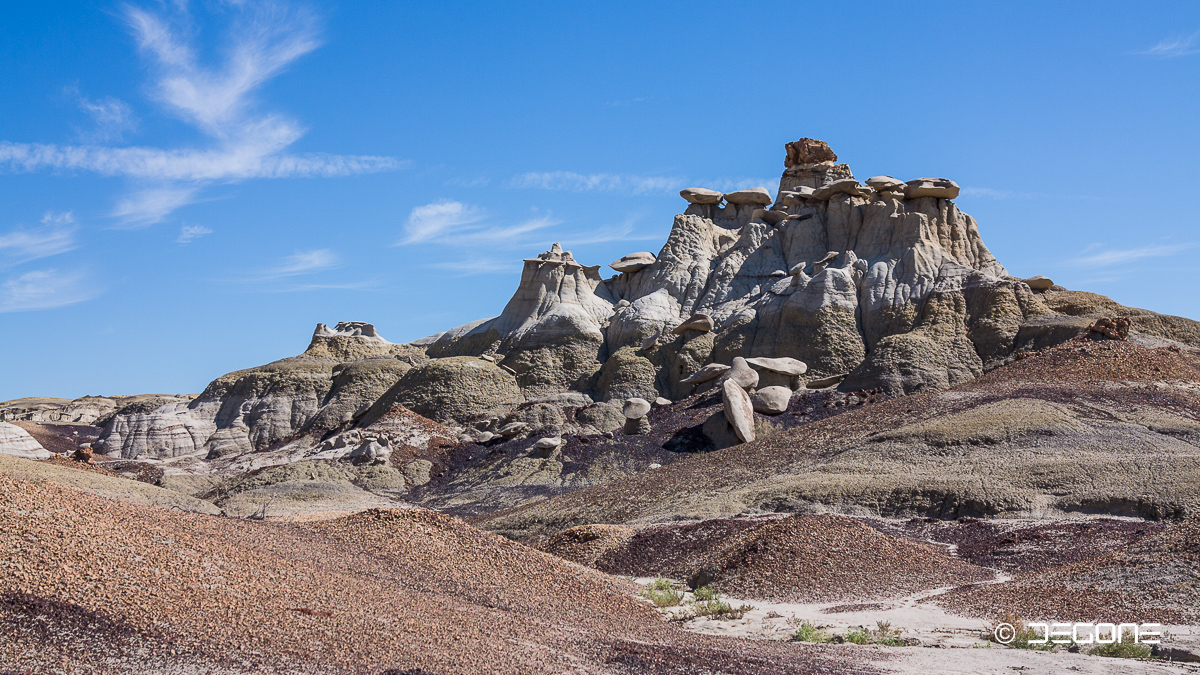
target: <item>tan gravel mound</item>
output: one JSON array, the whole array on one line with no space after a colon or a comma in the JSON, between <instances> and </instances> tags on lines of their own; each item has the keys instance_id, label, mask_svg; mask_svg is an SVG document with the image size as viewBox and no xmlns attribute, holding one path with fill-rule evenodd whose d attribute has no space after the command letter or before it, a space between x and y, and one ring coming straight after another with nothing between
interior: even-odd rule
<instances>
[{"instance_id":1,"label":"tan gravel mound","mask_svg":"<svg viewBox=\"0 0 1200 675\"><path fill-rule=\"evenodd\" d=\"M791 645L759 643L683 633L669 625L623 581L570 564L438 514L421 510L364 512L336 520L307 523L256 522L169 511L108 500L48 482L0 477L0 671L58 672L68 663L72 672L121 673L563 673L684 673L712 663L729 673L867 672L842 661L846 657Z\"/></svg>"},{"instance_id":2,"label":"tan gravel mound","mask_svg":"<svg viewBox=\"0 0 1200 675\"><path fill-rule=\"evenodd\" d=\"M712 553L689 580L695 586L708 586L734 597L786 602L812 602L855 601L900 597L948 586L988 581L994 578L994 572L954 558L942 547L886 535L852 519L833 515L796 514L785 518L768 521L743 533Z\"/></svg>"},{"instance_id":3,"label":"tan gravel mound","mask_svg":"<svg viewBox=\"0 0 1200 675\"><path fill-rule=\"evenodd\" d=\"M996 617L1009 610L1028 620L1151 622L1196 624L1200 618L1200 516L1196 516L1112 553L993 586L959 589L937 600L938 604L969 615Z\"/></svg>"},{"instance_id":4,"label":"tan gravel mound","mask_svg":"<svg viewBox=\"0 0 1200 675\"><path fill-rule=\"evenodd\" d=\"M596 569L598 560L625 544L637 532L633 528L609 525L586 525L568 529L553 536L538 545L538 549L565 559Z\"/></svg>"}]
</instances>

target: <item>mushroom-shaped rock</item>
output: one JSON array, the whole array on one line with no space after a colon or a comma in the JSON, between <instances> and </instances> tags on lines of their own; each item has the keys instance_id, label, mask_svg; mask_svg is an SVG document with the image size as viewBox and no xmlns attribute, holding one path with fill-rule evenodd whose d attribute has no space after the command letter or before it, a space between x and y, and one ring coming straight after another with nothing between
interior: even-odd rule
<instances>
[{"instance_id":1,"label":"mushroom-shaped rock","mask_svg":"<svg viewBox=\"0 0 1200 675\"><path fill-rule=\"evenodd\" d=\"M641 435L649 432L651 428L648 418L642 417L634 419L632 418L626 418L623 429L626 435Z\"/></svg>"},{"instance_id":2,"label":"mushroom-shaped rock","mask_svg":"<svg viewBox=\"0 0 1200 675\"><path fill-rule=\"evenodd\" d=\"M869 178L865 181L867 185L877 191L905 192L906 184L902 181L890 176L875 176Z\"/></svg>"},{"instance_id":3,"label":"mushroom-shaped rock","mask_svg":"<svg viewBox=\"0 0 1200 675\"><path fill-rule=\"evenodd\" d=\"M922 197L931 197L949 199L954 199L959 195L960 189L956 182L943 178L919 178L906 182L905 198L910 199Z\"/></svg>"},{"instance_id":4,"label":"mushroom-shaped rock","mask_svg":"<svg viewBox=\"0 0 1200 675\"><path fill-rule=\"evenodd\" d=\"M687 201L694 204L718 204L724 196L723 193L710 189L694 188L686 188L680 191L680 195Z\"/></svg>"},{"instance_id":5,"label":"mushroom-shaped rock","mask_svg":"<svg viewBox=\"0 0 1200 675\"><path fill-rule=\"evenodd\" d=\"M528 429L529 424L519 421L515 421L501 427L497 432L500 436L505 437L512 436Z\"/></svg>"},{"instance_id":6,"label":"mushroom-shaped rock","mask_svg":"<svg viewBox=\"0 0 1200 675\"><path fill-rule=\"evenodd\" d=\"M773 201L768 190L764 187L756 187L727 193L723 196L729 204L755 204L765 206L771 204Z\"/></svg>"},{"instance_id":7,"label":"mushroom-shaped rock","mask_svg":"<svg viewBox=\"0 0 1200 675\"><path fill-rule=\"evenodd\" d=\"M671 332L676 335L681 335L688 330L695 330L704 333L712 331L714 327L714 321L708 314L698 313L692 315L688 320L675 327Z\"/></svg>"},{"instance_id":8,"label":"mushroom-shaped rock","mask_svg":"<svg viewBox=\"0 0 1200 675\"><path fill-rule=\"evenodd\" d=\"M745 358L741 357L734 357L731 368L723 377L726 382L733 382L745 389L750 389L758 385L759 379L759 373L750 367Z\"/></svg>"},{"instance_id":9,"label":"mushroom-shaped rock","mask_svg":"<svg viewBox=\"0 0 1200 675\"><path fill-rule=\"evenodd\" d=\"M538 450L552 450L558 448L562 442L560 437L544 437L535 442L534 448Z\"/></svg>"},{"instance_id":10,"label":"mushroom-shaped rock","mask_svg":"<svg viewBox=\"0 0 1200 675\"><path fill-rule=\"evenodd\" d=\"M672 405L672 401L663 397L657 397L655 401L654 400L654 405L660 407L668 406Z\"/></svg>"},{"instance_id":11,"label":"mushroom-shaped rock","mask_svg":"<svg viewBox=\"0 0 1200 675\"><path fill-rule=\"evenodd\" d=\"M612 262L609 266L618 272L625 273L629 273L636 272L652 264L656 261L656 256L650 252L635 252L622 257L616 261Z\"/></svg>"},{"instance_id":12,"label":"mushroom-shaped rock","mask_svg":"<svg viewBox=\"0 0 1200 675\"><path fill-rule=\"evenodd\" d=\"M755 440L754 425L754 413L752 401L744 389L732 380L727 380L722 384L723 398L723 405L725 416L739 438L744 442L751 442Z\"/></svg>"},{"instance_id":13,"label":"mushroom-shaped rock","mask_svg":"<svg viewBox=\"0 0 1200 675\"><path fill-rule=\"evenodd\" d=\"M627 419L640 419L646 415L651 409L650 403L644 399L635 397L626 400L621 411Z\"/></svg>"},{"instance_id":14,"label":"mushroom-shaped rock","mask_svg":"<svg viewBox=\"0 0 1200 675\"><path fill-rule=\"evenodd\" d=\"M789 387L781 386L768 386L757 390L754 394L750 396L754 411L769 415L777 415L786 412L793 392Z\"/></svg>"},{"instance_id":15,"label":"mushroom-shaped rock","mask_svg":"<svg viewBox=\"0 0 1200 675\"><path fill-rule=\"evenodd\" d=\"M815 190L812 196L817 199L822 200L827 200L838 194L848 194L854 196L870 196L871 190L862 186L855 180L851 178L849 179L842 179L821 187Z\"/></svg>"},{"instance_id":16,"label":"mushroom-shaped rock","mask_svg":"<svg viewBox=\"0 0 1200 675\"><path fill-rule=\"evenodd\" d=\"M714 363L706 365L696 372L687 378L680 381L684 384L697 384L707 382L720 376L730 370L730 366L722 364Z\"/></svg>"},{"instance_id":17,"label":"mushroom-shaped rock","mask_svg":"<svg viewBox=\"0 0 1200 675\"><path fill-rule=\"evenodd\" d=\"M792 376L799 376L807 373L807 365L803 362L790 357L769 358L763 357L746 358L746 363L752 367L759 370L765 370Z\"/></svg>"},{"instance_id":18,"label":"mushroom-shaped rock","mask_svg":"<svg viewBox=\"0 0 1200 675\"><path fill-rule=\"evenodd\" d=\"M773 226L778 224L786 219L788 215L786 211L778 210L760 210L755 212L755 217Z\"/></svg>"},{"instance_id":19,"label":"mushroom-shaped rock","mask_svg":"<svg viewBox=\"0 0 1200 675\"><path fill-rule=\"evenodd\" d=\"M1050 288L1054 285L1053 281L1049 278L1041 275L1037 275L1023 280L1032 290L1046 290Z\"/></svg>"}]
</instances>

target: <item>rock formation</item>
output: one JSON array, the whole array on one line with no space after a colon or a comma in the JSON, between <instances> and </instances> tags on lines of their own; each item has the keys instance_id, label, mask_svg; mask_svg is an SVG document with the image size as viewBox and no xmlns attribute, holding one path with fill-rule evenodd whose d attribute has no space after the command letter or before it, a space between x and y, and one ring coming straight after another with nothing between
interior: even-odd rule
<instances>
[{"instance_id":1,"label":"rock formation","mask_svg":"<svg viewBox=\"0 0 1200 675\"><path fill-rule=\"evenodd\" d=\"M25 429L10 423L0 422L0 454L5 454L26 459L48 459L51 453L42 447Z\"/></svg>"},{"instance_id":2,"label":"rock formation","mask_svg":"<svg viewBox=\"0 0 1200 675\"><path fill-rule=\"evenodd\" d=\"M971 380L1027 352L1052 346L1085 333L1122 335L1121 325L1096 322L1126 316L1129 340L1200 347L1200 328L1194 321L1123 307L1099 296L1063 290L1044 277L1012 278L984 245L977 223L954 203L960 188L950 179L873 176L861 184L825 143L805 138L786 146L785 168L774 196L764 187L725 192L696 187L680 191L687 205L658 254L635 252L611 264L617 274L606 279L559 246L526 261L518 288L500 314L403 345L389 343L368 323L318 325L308 349L299 356L217 378L199 397L152 402L112 414L97 449L121 457L235 456L293 441L297 435L340 428L398 405L457 428L453 433L474 443L538 433L613 432L626 423L619 407L628 398L678 400L736 377L744 389L839 387L843 392L880 389L891 395L942 389ZM785 392L773 391L757 397L760 410L778 410Z\"/></svg>"}]
</instances>

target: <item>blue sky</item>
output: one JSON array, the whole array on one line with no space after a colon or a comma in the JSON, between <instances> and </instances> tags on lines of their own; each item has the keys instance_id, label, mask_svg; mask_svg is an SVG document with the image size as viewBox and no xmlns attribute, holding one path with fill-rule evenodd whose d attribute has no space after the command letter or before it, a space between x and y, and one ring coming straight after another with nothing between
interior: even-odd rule
<instances>
[{"instance_id":1,"label":"blue sky","mask_svg":"<svg viewBox=\"0 0 1200 675\"><path fill-rule=\"evenodd\" d=\"M805 135L826 140L857 175L946 176L964 186L958 205L976 217L986 243L1014 275L1046 274L1068 287L1102 293L1127 304L1200 319L1197 273L1200 142L1200 5L1193 3L948 3L919 10L890 3L415 3L109 2L8 3L0 24L0 332L4 357L0 397L199 391L217 375L301 352L317 322L370 321L391 341L406 341L500 312L519 280L520 261L559 240L585 264L604 264L634 250L658 251L682 202L680 187L777 186L785 143Z\"/></svg>"}]
</instances>

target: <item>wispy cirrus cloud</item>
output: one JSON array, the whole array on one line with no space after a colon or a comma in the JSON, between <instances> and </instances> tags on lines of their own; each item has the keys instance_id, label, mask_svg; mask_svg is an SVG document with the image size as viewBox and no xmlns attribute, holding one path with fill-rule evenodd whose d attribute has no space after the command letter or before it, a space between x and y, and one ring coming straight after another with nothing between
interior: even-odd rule
<instances>
[{"instance_id":1,"label":"wispy cirrus cloud","mask_svg":"<svg viewBox=\"0 0 1200 675\"><path fill-rule=\"evenodd\" d=\"M1200 31L1187 36L1179 36L1166 38L1149 48L1135 53L1141 55L1162 58L1177 58L1200 53Z\"/></svg>"},{"instance_id":2,"label":"wispy cirrus cloud","mask_svg":"<svg viewBox=\"0 0 1200 675\"><path fill-rule=\"evenodd\" d=\"M1100 267L1127 263L1148 258L1169 257L1195 247L1195 243L1179 243L1123 249L1098 250L1098 252L1080 256L1070 261L1074 265ZM1083 252L1097 250L1099 246L1093 246Z\"/></svg>"},{"instance_id":3,"label":"wispy cirrus cloud","mask_svg":"<svg viewBox=\"0 0 1200 675\"><path fill-rule=\"evenodd\" d=\"M455 201L441 201L413 208L404 226L405 237L398 244L413 244L426 242L444 237L459 232L483 219L484 215L481 209Z\"/></svg>"},{"instance_id":4,"label":"wispy cirrus cloud","mask_svg":"<svg viewBox=\"0 0 1200 675\"><path fill-rule=\"evenodd\" d=\"M200 237L213 233L212 229L202 226L193 226L183 225L175 243L185 244L189 243Z\"/></svg>"},{"instance_id":5,"label":"wispy cirrus cloud","mask_svg":"<svg viewBox=\"0 0 1200 675\"><path fill-rule=\"evenodd\" d=\"M507 187L519 189L535 189L578 192L620 192L640 194L677 190L687 187L687 180L679 177L661 176L642 176L630 174L617 174L605 173L583 174L567 171L552 171L550 172L529 172L512 177L506 184Z\"/></svg>"},{"instance_id":6,"label":"wispy cirrus cloud","mask_svg":"<svg viewBox=\"0 0 1200 675\"><path fill-rule=\"evenodd\" d=\"M80 138L85 142L100 143L121 140L125 134L135 131L138 123L130 105L123 101L114 97L104 97L95 101L79 95L77 101L79 108L92 119L93 128L87 131L80 131Z\"/></svg>"},{"instance_id":7,"label":"wispy cirrus cloud","mask_svg":"<svg viewBox=\"0 0 1200 675\"><path fill-rule=\"evenodd\" d=\"M112 214L124 226L145 226L162 220L175 210L195 201L200 190L208 184L260 178L317 177L343 176L401 168L405 164L391 157L325 154L290 154L286 150L304 135L303 126L283 115L256 113L255 91L320 44L317 21L311 12L268 0L264 2L232 2L220 6L229 19L226 48L216 65L203 64L191 39L195 24L187 3L161 4L159 13L126 4L122 15L155 76L152 89L154 99L167 112L199 130L210 141L210 146L171 149L139 146L65 145L0 141L0 170L27 172L44 170L79 171L129 178L140 184L135 193L120 199ZM81 98L81 104L102 128L127 128L133 116L128 106L113 98L94 102Z\"/></svg>"},{"instance_id":8,"label":"wispy cirrus cloud","mask_svg":"<svg viewBox=\"0 0 1200 675\"><path fill-rule=\"evenodd\" d=\"M610 192L637 195L655 194L676 192L687 187L700 187L728 191L753 187L778 185L778 179L755 177L720 177L701 179L676 176L649 176L634 174L595 173L585 174L568 171L552 171L548 172L529 172L512 177L503 185L511 189L532 189L575 192Z\"/></svg>"},{"instance_id":9,"label":"wispy cirrus cloud","mask_svg":"<svg viewBox=\"0 0 1200 675\"><path fill-rule=\"evenodd\" d=\"M274 280L328 270L340 266L341 262L340 257L328 248L309 251L297 252L284 258L279 264L265 270L258 275L258 280Z\"/></svg>"},{"instance_id":10,"label":"wispy cirrus cloud","mask_svg":"<svg viewBox=\"0 0 1200 675\"><path fill-rule=\"evenodd\" d=\"M7 259L10 264L17 264L28 261L60 254L76 248L74 217L70 212L59 213L47 212L41 220L41 227L15 230L5 234L0 234L0 257Z\"/></svg>"},{"instance_id":11,"label":"wispy cirrus cloud","mask_svg":"<svg viewBox=\"0 0 1200 675\"><path fill-rule=\"evenodd\" d=\"M0 283L0 313L39 310L57 308L89 300L97 296L102 290L91 281L85 271L79 270L60 272L56 269L45 269L28 272Z\"/></svg>"},{"instance_id":12,"label":"wispy cirrus cloud","mask_svg":"<svg viewBox=\"0 0 1200 675\"><path fill-rule=\"evenodd\" d=\"M519 265L510 260L502 260L491 258L472 257L464 260L437 262L426 266L432 269L445 270L458 277L511 272L519 269Z\"/></svg>"}]
</instances>

